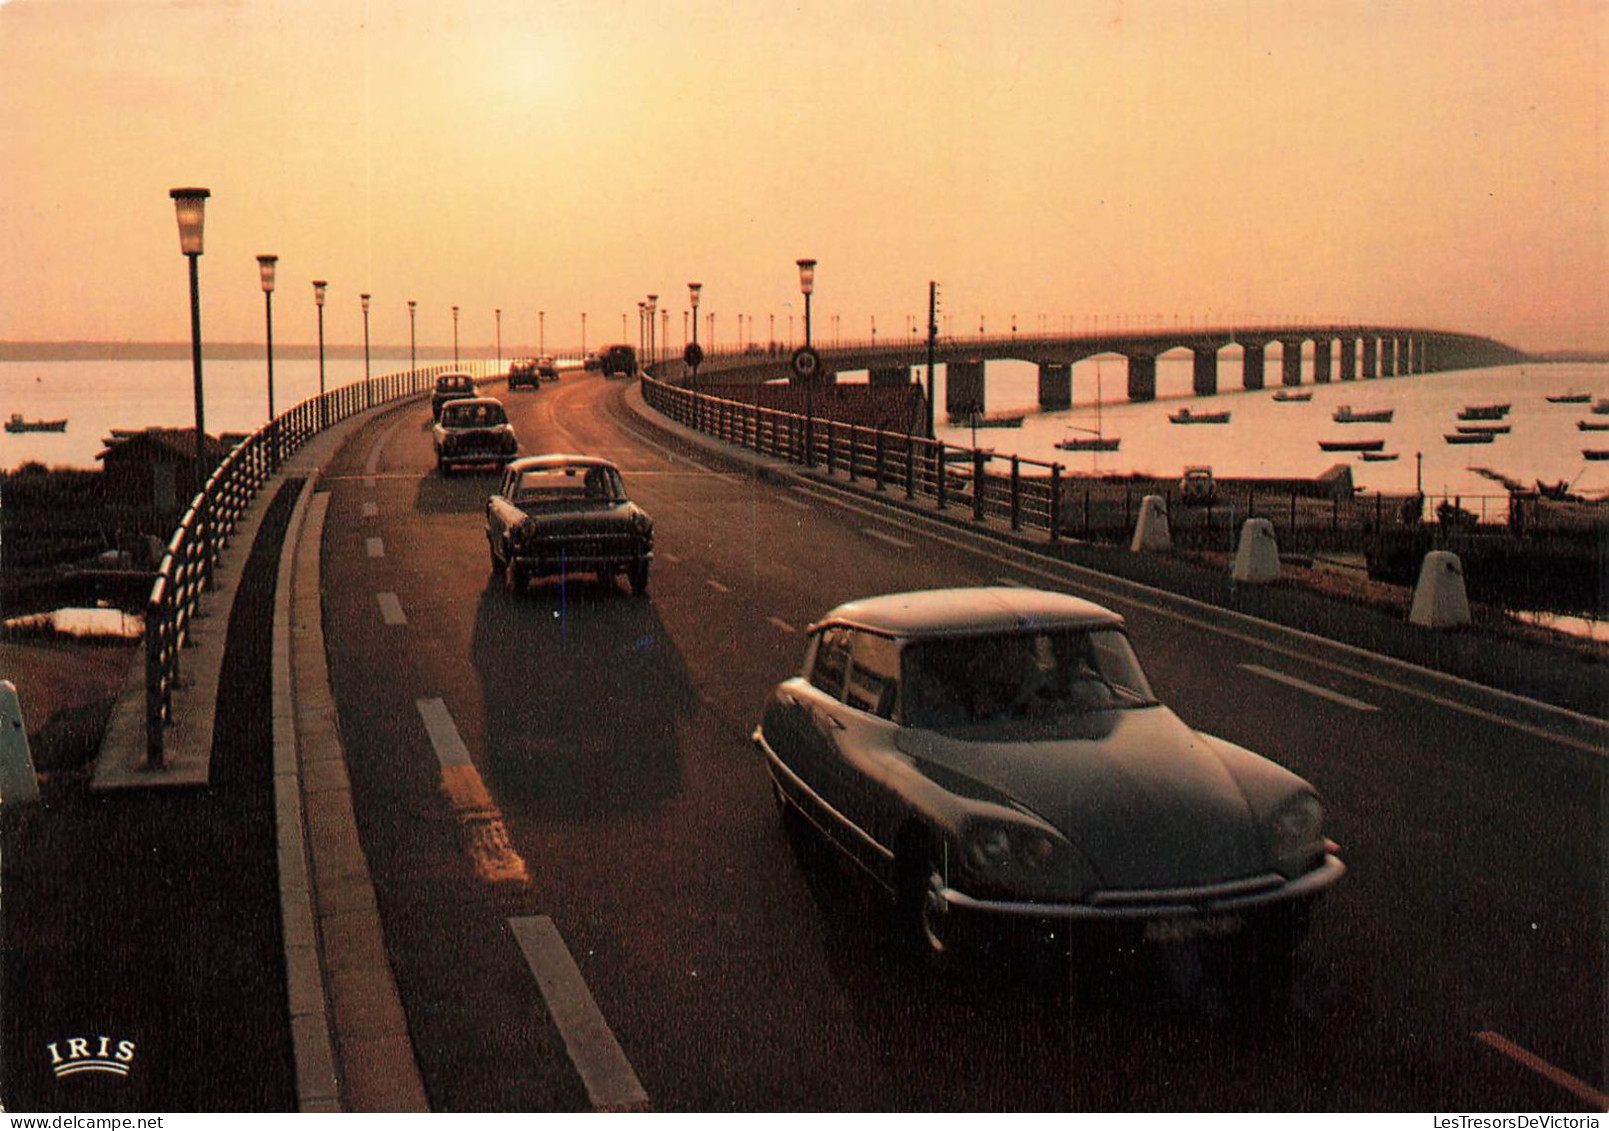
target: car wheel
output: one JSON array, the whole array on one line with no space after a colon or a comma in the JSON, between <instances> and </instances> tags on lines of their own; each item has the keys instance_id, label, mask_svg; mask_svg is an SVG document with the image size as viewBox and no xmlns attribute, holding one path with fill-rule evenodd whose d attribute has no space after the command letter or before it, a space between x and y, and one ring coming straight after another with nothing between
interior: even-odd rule
<instances>
[{"instance_id":1,"label":"car wheel","mask_svg":"<svg viewBox=\"0 0 1609 1131\"><path fill-rule=\"evenodd\" d=\"M645 561L632 564L627 570L628 581L633 594L639 596L645 595L648 587L649 564Z\"/></svg>"},{"instance_id":2,"label":"car wheel","mask_svg":"<svg viewBox=\"0 0 1609 1131\"><path fill-rule=\"evenodd\" d=\"M503 571L506 590L512 595L518 596L526 586L526 574L524 569L511 554L505 562Z\"/></svg>"},{"instance_id":3,"label":"car wheel","mask_svg":"<svg viewBox=\"0 0 1609 1131\"><path fill-rule=\"evenodd\" d=\"M948 966L957 958L958 946L953 936L950 907L941 894L946 885L942 862L934 852L925 848L909 855L901 868L902 878L898 893L900 930L914 957L936 967Z\"/></svg>"}]
</instances>

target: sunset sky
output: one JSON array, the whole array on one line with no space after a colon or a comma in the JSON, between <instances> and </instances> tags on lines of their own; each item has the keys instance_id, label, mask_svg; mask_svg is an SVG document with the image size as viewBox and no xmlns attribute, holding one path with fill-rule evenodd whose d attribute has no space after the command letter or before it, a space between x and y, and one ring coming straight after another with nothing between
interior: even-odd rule
<instances>
[{"instance_id":1,"label":"sunset sky","mask_svg":"<svg viewBox=\"0 0 1609 1131\"><path fill-rule=\"evenodd\" d=\"M656 291L680 343L688 280L700 280L722 344L748 314L760 340L801 308L795 259L818 258L815 332L902 334L937 278L954 331L1084 327L1095 319L1331 318L1431 326L1488 334L1525 348L1609 347L1609 282L1604 133L1609 4L1584 0L723 0L0 0L0 340L187 340L187 278L168 189L189 184L211 188L201 272L204 334L215 341L257 341L263 328L255 254L280 255L275 334L282 342L314 339L313 278L330 280L329 340L362 342L359 291L372 291L375 340L407 344L407 299L418 299L420 342L450 342L450 305L460 304L464 341L492 342L494 308L502 308L504 342L535 341L542 309L548 344L578 343L585 310L589 345L620 336L622 314Z\"/></svg>"}]
</instances>

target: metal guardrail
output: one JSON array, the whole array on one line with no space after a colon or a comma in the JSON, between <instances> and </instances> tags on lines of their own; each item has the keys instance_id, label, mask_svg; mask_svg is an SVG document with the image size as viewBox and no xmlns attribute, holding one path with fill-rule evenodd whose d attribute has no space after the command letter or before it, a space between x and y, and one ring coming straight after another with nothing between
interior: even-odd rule
<instances>
[{"instance_id":1,"label":"metal guardrail","mask_svg":"<svg viewBox=\"0 0 1609 1131\"><path fill-rule=\"evenodd\" d=\"M646 403L670 419L733 445L807 467L823 467L829 475L844 475L851 481L868 480L877 492L902 492L907 499L932 498L936 509L968 508L977 522L992 517L1006 520L1012 530L1043 530L1051 542L1060 539L1063 465L952 445L939 440L779 410L691 391L644 376L641 384Z\"/></svg>"},{"instance_id":2,"label":"metal guardrail","mask_svg":"<svg viewBox=\"0 0 1609 1131\"><path fill-rule=\"evenodd\" d=\"M485 379L493 363L483 361L439 365L372 378L338 388L303 401L264 425L231 450L209 476L201 491L194 497L169 540L147 601L145 623L146 760L149 769L163 766L165 728L172 720L173 694L181 679L182 657L202 595L212 584L213 570L234 531L264 483L278 471L287 458L323 430L373 407L430 391L439 373L465 370Z\"/></svg>"}]
</instances>

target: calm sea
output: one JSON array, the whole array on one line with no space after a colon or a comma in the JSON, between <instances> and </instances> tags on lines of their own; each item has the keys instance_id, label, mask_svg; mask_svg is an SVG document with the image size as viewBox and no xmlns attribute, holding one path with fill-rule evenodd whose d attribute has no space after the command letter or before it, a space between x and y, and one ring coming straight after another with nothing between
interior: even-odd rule
<instances>
[{"instance_id":1,"label":"calm sea","mask_svg":"<svg viewBox=\"0 0 1609 1131\"><path fill-rule=\"evenodd\" d=\"M1024 362L990 362L987 375L988 413L1028 413L1021 429L978 429L977 444L1082 471L1134 471L1173 477L1187 464L1206 464L1224 476L1314 476L1341 462L1351 466L1355 482L1369 491L1412 492L1418 473L1430 495L1501 500L1506 492L1476 469L1487 469L1526 483L1566 481L1586 496L1609 494L1609 462L1587 462L1582 449L1609 446L1609 435L1578 432L1575 421L1590 416L1588 404L1549 404L1546 395L1573 391L1609 398L1609 364L1540 364L1317 385L1311 402L1275 402L1272 387L1255 392L1240 390L1239 360L1222 365L1218 397L1192 397L1192 364L1187 356L1158 360L1158 401L1134 405L1125 400L1126 373L1121 359L1087 360L1074 367L1074 408L1045 414L1037 409L1037 367ZM65 434L0 434L0 468L36 461L52 466L94 468L110 429L193 425L192 376L189 361L0 362L0 416L70 420ZM252 431L267 419L266 369L261 361L208 361L204 369L208 431ZM1463 405L1509 401L1512 431L1488 444L1456 446L1444 442ZM318 391L317 362L276 361L274 402L279 412ZM1368 464L1349 454L1322 452L1318 440L1380 438L1398 461ZM1055 450L1056 441L1097 428L1122 439L1120 450L1112 453L1072 453ZM1396 409L1390 424L1334 424L1330 416L1338 406ZM1166 417L1184 403L1199 411L1229 410L1232 420L1226 425L1173 425ZM330 389L362 378L361 360L327 360L325 381ZM971 429L947 426L940 412L939 435L952 443L971 444ZM935 373L943 406L944 369Z\"/></svg>"}]
</instances>

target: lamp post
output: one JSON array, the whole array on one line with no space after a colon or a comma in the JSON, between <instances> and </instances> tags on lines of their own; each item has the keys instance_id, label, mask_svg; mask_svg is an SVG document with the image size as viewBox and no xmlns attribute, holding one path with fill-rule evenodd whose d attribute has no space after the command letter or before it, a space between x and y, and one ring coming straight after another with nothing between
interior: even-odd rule
<instances>
[{"instance_id":1,"label":"lamp post","mask_svg":"<svg viewBox=\"0 0 1609 1131\"><path fill-rule=\"evenodd\" d=\"M318 332L319 386L319 427L321 431L327 424L327 403L325 399L326 386L325 363L325 345L323 312L326 298L327 282L323 280L313 280L315 306L317 310Z\"/></svg>"},{"instance_id":2,"label":"lamp post","mask_svg":"<svg viewBox=\"0 0 1609 1131\"><path fill-rule=\"evenodd\" d=\"M539 355L545 355L545 311L539 311Z\"/></svg>"},{"instance_id":3,"label":"lamp post","mask_svg":"<svg viewBox=\"0 0 1609 1131\"><path fill-rule=\"evenodd\" d=\"M581 325L581 353L584 361L586 357L586 324L587 316L586 312L582 312L580 317Z\"/></svg>"},{"instance_id":4,"label":"lamp post","mask_svg":"<svg viewBox=\"0 0 1609 1131\"><path fill-rule=\"evenodd\" d=\"M501 369L502 360L501 347L501 308L494 308L494 314L497 364L500 371Z\"/></svg>"},{"instance_id":5,"label":"lamp post","mask_svg":"<svg viewBox=\"0 0 1609 1131\"><path fill-rule=\"evenodd\" d=\"M417 301L408 299L407 304L410 321L410 371L417 371L416 348L416 319Z\"/></svg>"},{"instance_id":6,"label":"lamp post","mask_svg":"<svg viewBox=\"0 0 1609 1131\"><path fill-rule=\"evenodd\" d=\"M453 355L455 367L458 363L459 359L458 334L458 327L459 305L452 305L451 310L453 321Z\"/></svg>"},{"instance_id":7,"label":"lamp post","mask_svg":"<svg viewBox=\"0 0 1609 1131\"><path fill-rule=\"evenodd\" d=\"M193 387L196 442L195 466L196 486L198 493L204 486L209 468L205 443L204 397L199 295L198 259L203 252L204 204L210 195L208 188L192 188L170 189L170 197L174 200L182 250L188 261L192 341Z\"/></svg>"},{"instance_id":8,"label":"lamp post","mask_svg":"<svg viewBox=\"0 0 1609 1131\"><path fill-rule=\"evenodd\" d=\"M363 317L365 352L365 408L372 407L369 316L371 297L370 293L361 293L360 298Z\"/></svg>"},{"instance_id":9,"label":"lamp post","mask_svg":"<svg viewBox=\"0 0 1609 1131\"><path fill-rule=\"evenodd\" d=\"M801 258L795 262L798 268L800 287L805 303L804 328L806 352L811 349L811 297L813 293L816 260ZM805 450L807 467L814 467L814 435L813 390L818 374L812 370L805 379L806 403L806 423ZM790 339L792 333L790 316Z\"/></svg>"},{"instance_id":10,"label":"lamp post","mask_svg":"<svg viewBox=\"0 0 1609 1131\"><path fill-rule=\"evenodd\" d=\"M657 304L658 294L648 294L647 299L648 335L648 351L650 364L657 363L657 319L658 311Z\"/></svg>"},{"instance_id":11,"label":"lamp post","mask_svg":"<svg viewBox=\"0 0 1609 1131\"><path fill-rule=\"evenodd\" d=\"M271 449L270 466L277 470L280 461L278 424L275 416L274 401L272 297L275 281L277 255L257 255L261 284L265 297L266 357L267 379L267 410L270 432Z\"/></svg>"}]
</instances>

